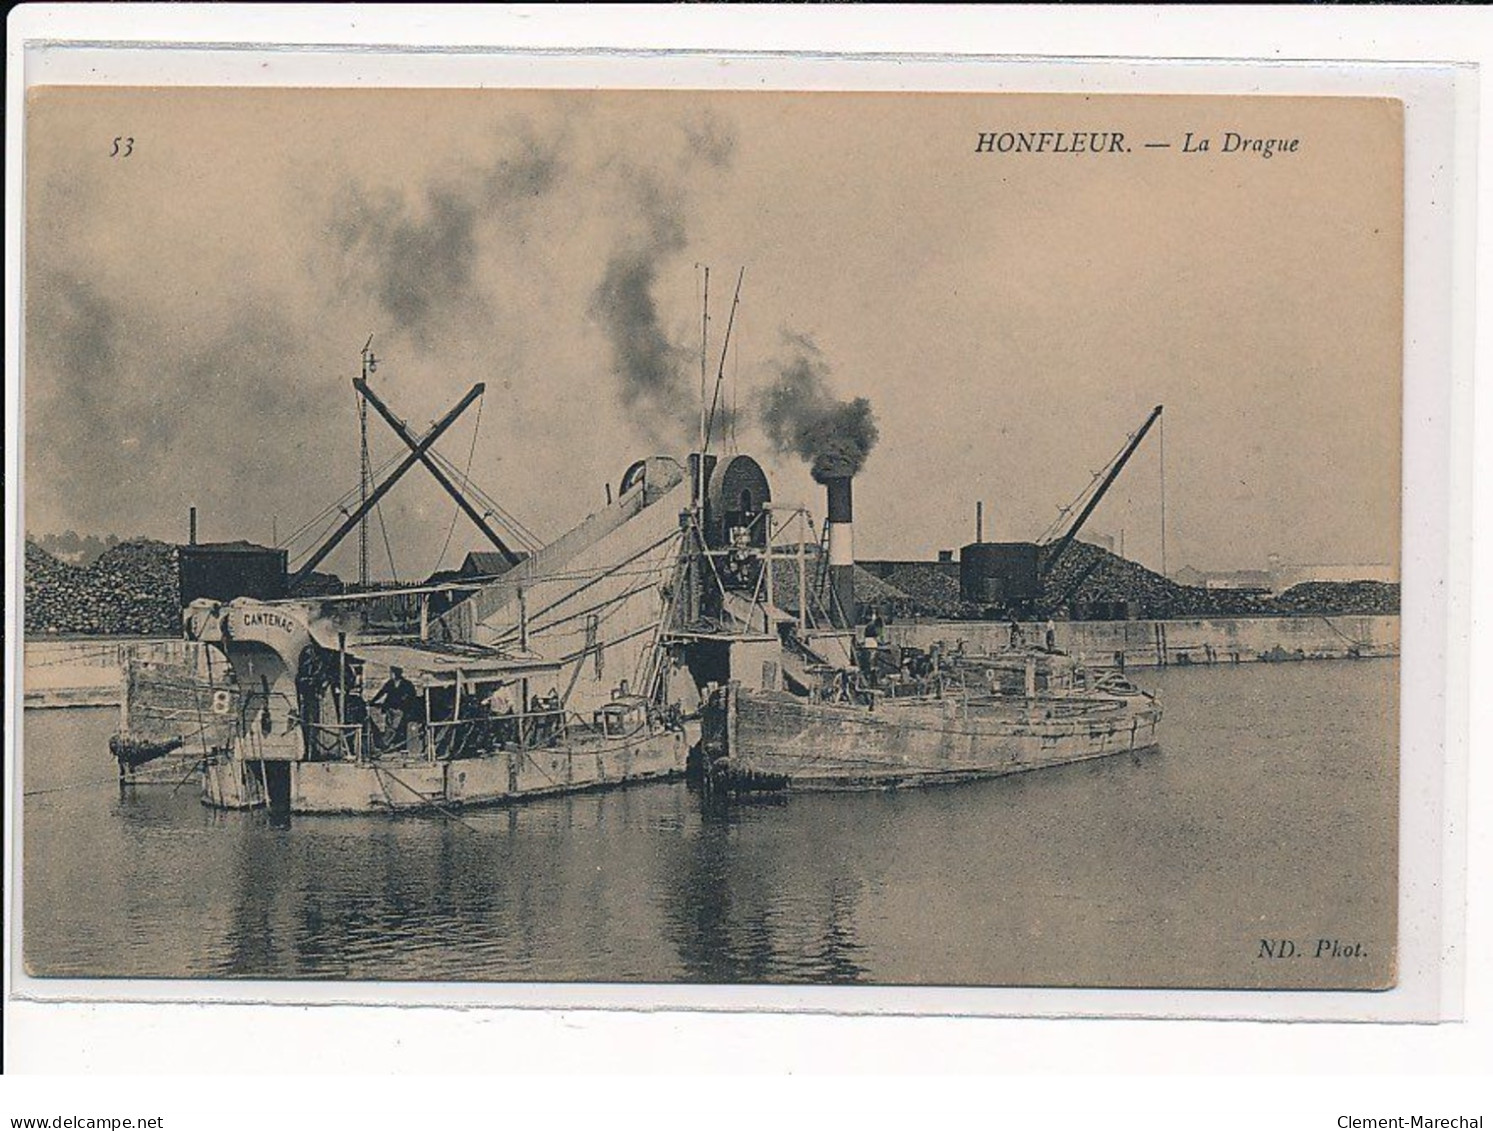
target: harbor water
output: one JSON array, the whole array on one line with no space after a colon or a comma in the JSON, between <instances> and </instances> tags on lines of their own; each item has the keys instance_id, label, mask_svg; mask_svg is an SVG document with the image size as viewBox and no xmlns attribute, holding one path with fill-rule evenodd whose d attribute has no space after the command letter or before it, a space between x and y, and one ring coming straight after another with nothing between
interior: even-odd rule
<instances>
[{"instance_id":1,"label":"harbor water","mask_svg":"<svg viewBox=\"0 0 1493 1131\"><path fill-rule=\"evenodd\" d=\"M993 780L924 790L818 795L711 810L683 783L647 785L446 816L292 818L204 809L193 784L119 790L106 744L118 712L91 708L24 713L23 959L33 976L643 982L777 982L974 985L1385 987L1394 980L1397 778L1396 659L1162 669L1134 675L1160 695L1166 712L1160 749ZM1286 939L1306 953L1284 962L1273 951Z\"/></svg>"}]
</instances>

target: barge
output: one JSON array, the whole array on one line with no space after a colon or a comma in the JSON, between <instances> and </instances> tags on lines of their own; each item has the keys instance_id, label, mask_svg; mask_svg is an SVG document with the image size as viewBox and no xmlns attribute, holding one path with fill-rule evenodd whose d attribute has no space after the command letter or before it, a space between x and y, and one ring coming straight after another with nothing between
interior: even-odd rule
<instances>
[{"instance_id":1,"label":"barge","mask_svg":"<svg viewBox=\"0 0 1493 1131\"><path fill-rule=\"evenodd\" d=\"M185 637L207 652L211 681L190 687L204 803L224 810L266 807L301 814L439 811L696 774L707 793L726 796L765 791L904 787L960 781L1151 749L1157 745L1161 708L1119 673L1086 670L1052 647L976 657L893 646L877 618L863 624L854 594L848 477L832 484L827 526L817 532L806 508L773 503L767 475L752 457L695 455L685 464L660 456L632 465L606 508L496 577L456 589L429 587L396 594L420 603L419 632L371 631L352 598L197 600L184 613Z\"/></svg>"},{"instance_id":2,"label":"barge","mask_svg":"<svg viewBox=\"0 0 1493 1131\"><path fill-rule=\"evenodd\" d=\"M828 551L820 580L809 582L803 542L814 534L804 509L774 507L764 473L748 456L717 464L704 456L693 472L707 486L698 559L688 576L695 578L694 624L677 625L671 642L703 691L700 765L707 788L731 797L743 793L908 787L964 781L1156 748L1162 712L1157 701L1118 672L1085 669L1054 648L1011 648L991 656L944 655L889 645L878 617L862 623L854 593L850 476L826 475L828 528L821 537ZM779 564L789 567L791 578L777 578Z\"/></svg>"},{"instance_id":3,"label":"barge","mask_svg":"<svg viewBox=\"0 0 1493 1131\"><path fill-rule=\"evenodd\" d=\"M619 689L610 701L582 715L540 688L562 677L562 665L534 655L468 645L376 641L349 643L346 633L310 615L313 605L238 600L221 607L205 601L188 612L188 635L223 652L228 677L213 693L213 709L229 718L230 737L203 756L202 799L210 807L228 809L272 808L295 814L440 811L677 776L684 770L689 741L681 718L666 715L645 699ZM407 688L408 700L381 710L374 688Z\"/></svg>"},{"instance_id":4,"label":"barge","mask_svg":"<svg viewBox=\"0 0 1493 1131\"><path fill-rule=\"evenodd\" d=\"M948 685L933 693L902 696L863 692L848 700L828 701L783 692L745 688L733 683L713 693L704 710L704 740L719 787L729 792L790 789L837 790L892 788L948 783L998 776L1112 755L1152 750L1157 744L1161 710L1152 696L1136 688L1102 687L1089 692L1052 690L1022 694L973 691Z\"/></svg>"}]
</instances>

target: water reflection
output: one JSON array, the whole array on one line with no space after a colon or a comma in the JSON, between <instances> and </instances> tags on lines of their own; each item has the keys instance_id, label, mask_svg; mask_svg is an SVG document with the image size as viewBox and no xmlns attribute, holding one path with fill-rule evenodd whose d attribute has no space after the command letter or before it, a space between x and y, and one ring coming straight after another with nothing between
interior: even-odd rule
<instances>
[{"instance_id":1,"label":"water reflection","mask_svg":"<svg viewBox=\"0 0 1493 1131\"><path fill-rule=\"evenodd\" d=\"M1306 967L1260 973L1246 942L1261 932L1307 931L1373 940L1381 959L1354 974L1370 985L1392 973L1395 914L1394 664L1368 662L1165 672L1169 731L1160 754L1098 761L987 783L893 794L799 795L782 804L708 808L683 785L646 786L468 813L458 822L438 816L277 818L263 812L219 813L201 807L194 786L126 789L99 780L115 715L108 711L27 712L25 788L94 784L25 797L24 959L36 975L543 981L1249 985L1249 978L1309 978Z\"/></svg>"},{"instance_id":2,"label":"water reflection","mask_svg":"<svg viewBox=\"0 0 1493 1131\"><path fill-rule=\"evenodd\" d=\"M862 980L867 971L854 957L860 948L853 929L855 879L848 874L849 860L813 852L804 840L774 836L785 819L782 807L709 805L698 799L701 809L696 836L676 843L675 858L666 861L664 886L669 934L681 960L683 979L700 982L753 982L798 981L847 983Z\"/></svg>"}]
</instances>

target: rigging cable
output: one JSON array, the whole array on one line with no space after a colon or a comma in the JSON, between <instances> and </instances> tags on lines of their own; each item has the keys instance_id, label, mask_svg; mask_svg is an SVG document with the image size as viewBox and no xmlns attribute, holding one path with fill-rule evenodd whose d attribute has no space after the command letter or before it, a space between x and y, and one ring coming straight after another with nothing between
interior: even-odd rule
<instances>
[{"instance_id":1,"label":"rigging cable","mask_svg":"<svg viewBox=\"0 0 1493 1131\"><path fill-rule=\"evenodd\" d=\"M466 490L494 516L498 518L515 540L524 543L530 543L536 546L543 545L542 540L500 504L467 474L465 474L447 458L432 450L430 454L435 462L451 475Z\"/></svg>"},{"instance_id":2,"label":"rigging cable","mask_svg":"<svg viewBox=\"0 0 1493 1131\"><path fill-rule=\"evenodd\" d=\"M1070 503L1060 508L1057 516L1038 539L1038 543L1045 543L1056 537L1069 516L1082 508L1097 486L1119 459L1136 433L1131 432L1114 456L1097 471L1092 473L1091 481Z\"/></svg>"},{"instance_id":3,"label":"rigging cable","mask_svg":"<svg viewBox=\"0 0 1493 1131\"><path fill-rule=\"evenodd\" d=\"M395 584L399 584L399 576L394 560L385 522L382 514L381 503L375 505L375 511L380 528L390 568L391 577Z\"/></svg>"},{"instance_id":4,"label":"rigging cable","mask_svg":"<svg viewBox=\"0 0 1493 1131\"><path fill-rule=\"evenodd\" d=\"M453 502L453 515L441 550L430 572L433 576L439 570L451 543L456 524L462 512L459 504ZM474 427L465 471L462 476L468 481L480 429L485 393L478 400Z\"/></svg>"},{"instance_id":5,"label":"rigging cable","mask_svg":"<svg viewBox=\"0 0 1493 1131\"><path fill-rule=\"evenodd\" d=\"M431 455L436 463L454 479L460 481L460 486L486 508L487 515L497 519L500 526L521 545L530 550L536 550L543 545L543 541L503 507L468 476L464 476L461 470L443 456L432 451Z\"/></svg>"},{"instance_id":6,"label":"rigging cable","mask_svg":"<svg viewBox=\"0 0 1493 1131\"><path fill-rule=\"evenodd\" d=\"M1165 420L1164 416L1160 419L1159 443L1160 485L1160 535L1161 557L1161 573L1163 577L1167 576L1166 519L1166 477L1165 454Z\"/></svg>"},{"instance_id":7,"label":"rigging cable","mask_svg":"<svg viewBox=\"0 0 1493 1131\"><path fill-rule=\"evenodd\" d=\"M739 453L737 437L737 425L739 410L740 334L733 343L733 360L734 370L732 380L732 405L730 422L731 444L731 452L733 456Z\"/></svg>"},{"instance_id":8,"label":"rigging cable","mask_svg":"<svg viewBox=\"0 0 1493 1131\"><path fill-rule=\"evenodd\" d=\"M359 493L359 487L355 485L314 515L295 530L281 543L282 548L289 548L304 534L314 526L324 522L321 537L325 537L339 518L348 516L350 503ZM375 478L379 478L396 464L400 458L397 454L390 457L373 472Z\"/></svg>"}]
</instances>

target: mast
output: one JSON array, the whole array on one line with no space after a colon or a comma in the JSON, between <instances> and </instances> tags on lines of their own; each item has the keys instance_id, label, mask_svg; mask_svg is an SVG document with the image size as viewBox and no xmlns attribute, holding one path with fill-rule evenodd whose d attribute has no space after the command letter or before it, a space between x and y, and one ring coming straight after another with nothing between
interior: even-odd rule
<instances>
[{"instance_id":1,"label":"mast","mask_svg":"<svg viewBox=\"0 0 1493 1131\"><path fill-rule=\"evenodd\" d=\"M714 420L724 378L724 368L730 345L736 312L739 304L741 287L744 276L744 265L740 270L724 336L720 360L703 436L702 452L707 450L713 434Z\"/></svg>"},{"instance_id":2,"label":"mast","mask_svg":"<svg viewBox=\"0 0 1493 1131\"><path fill-rule=\"evenodd\" d=\"M420 445L419 440L399 418L372 391L364 381L357 381L354 386L362 399L374 408L436 480L503 556L510 566L517 565L520 560L485 519L466 498L458 486L445 474ZM484 386L477 387L480 396Z\"/></svg>"},{"instance_id":3,"label":"mast","mask_svg":"<svg viewBox=\"0 0 1493 1131\"><path fill-rule=\"evenodd\" d=\"M696 480L695 500L697 507L703 507L705 486L704 455L708 444L706 399L709 307L709 280L710 270L707 264L703 269L702 333L700 355L699 445L698 449L700 456Z\"/></svg>"},{"instance_id":4,"label":"mast","mask_svg":"<svg viewBox=\"0 0 1493 1131\"><path fill-rule=\"evenodd\" d=\"M357 401L360 442L360 503L359 512L362 516L359 525L359 587L366 589L369 583L368 502L372 476L368 444L366 399L359 395ZM371 348L373 334L370 334L362 351L361 379L365 384L376 369L377 361Z\"/></svg>"}]
</instances>

